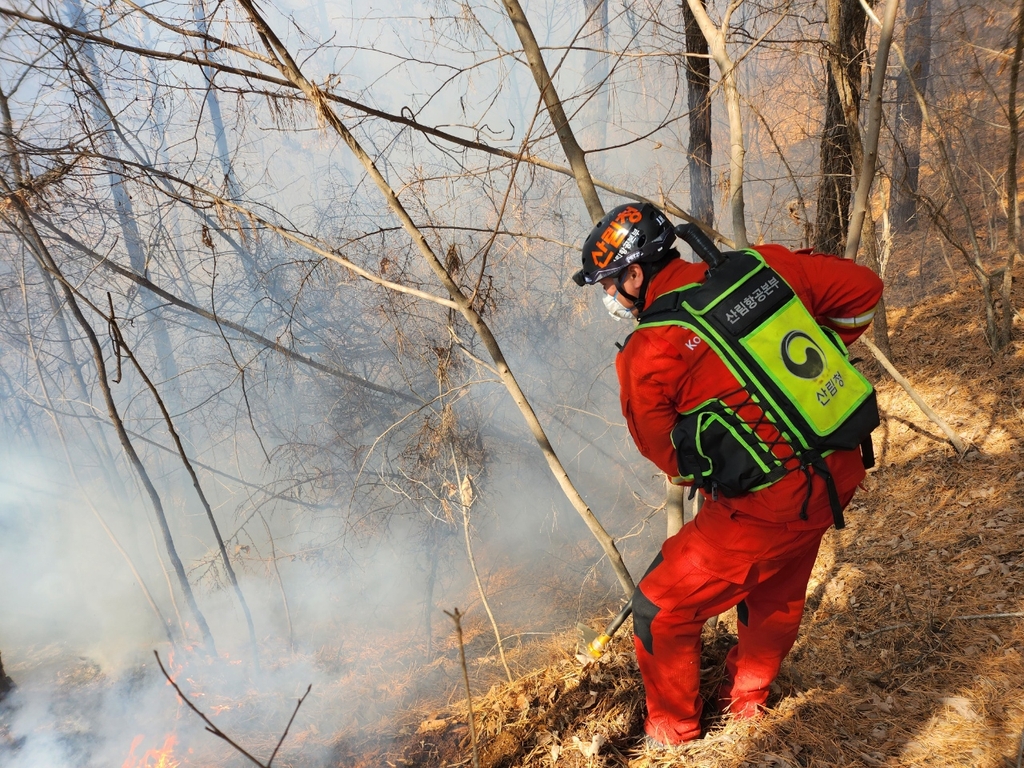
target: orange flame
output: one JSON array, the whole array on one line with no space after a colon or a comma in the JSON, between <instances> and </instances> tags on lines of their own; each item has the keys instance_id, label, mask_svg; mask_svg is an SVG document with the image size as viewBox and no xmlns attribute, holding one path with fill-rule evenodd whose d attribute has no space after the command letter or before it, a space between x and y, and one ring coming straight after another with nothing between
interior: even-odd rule
<instances>
[{"instance_id":1,"label":"orange flame","mask_svg":"<svg viewBox=\"0 0 1024 768\"><path fill-rule=\"evenodd\" d=\"M173 749L177 742L176 734L172 733L167 735L161 748L148 750L139 758L135 758L135 752L144 740L145 736L139 735L134 738L131 745L129 755L121 768L176 768L180 767L180 762L174 759Z\"/></svg>"}]
</instances>

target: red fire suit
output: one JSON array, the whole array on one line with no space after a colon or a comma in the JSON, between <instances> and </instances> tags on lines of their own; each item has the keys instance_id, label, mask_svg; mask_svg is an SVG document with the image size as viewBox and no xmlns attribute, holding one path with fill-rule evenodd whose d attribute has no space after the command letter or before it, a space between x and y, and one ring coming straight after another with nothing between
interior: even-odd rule
<instances>
[{"instance_id":1,"label":"red fire suit","mask_svg":"<svg viewBox=\"0 0 1024 768\"><path fill-rule=\"evenodd\" d=\"M705 620L736 605L739 613L738 643L727 656L727 681L719 693L720 705L739 716L754 716L766 701L770 685L797 636L808 581L821 538L833 520L824 480L813 475L806 520L799 515L808 491L806 474L796 471L764 489L734 498L707 498L699 515L663 544L661 554L641 581L633 601L636 652L646 691L648 713L644 730L656 741L670 745L699 737L702 702L699 695L700 632ZM638 328L616 359L622 406L628 428L640 452L673 478L679 474L670 435L680 413L737 390L738 383L718 356L695 333L677 325ZM770 266L785 279L818 323L835 329L847 344L865 331L882 292L882 283L869 269L833 256L792 252L775 244L756 247ZM865 474L859 450L835 452L826 458L844 508ZM647 294L648 301L681 286L704 281L706 265L675 261L652 278Z\"/></svg>"}]
</instances>

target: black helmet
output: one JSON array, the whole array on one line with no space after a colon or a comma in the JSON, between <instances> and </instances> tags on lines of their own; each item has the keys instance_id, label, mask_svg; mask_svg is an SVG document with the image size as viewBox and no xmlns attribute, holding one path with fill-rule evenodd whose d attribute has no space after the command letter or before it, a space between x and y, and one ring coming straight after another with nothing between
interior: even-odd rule
<instances>
[{"instance_id":1,"label":"black helmet","mask_svg":"<svg viewBox=\"0 0 1024 768\"><path fill-rule=\"evenodd\" d=\"M666 256L675 239L675 231L665 214L652 204L635 202L618 206L605 215L590 233L582 247L582 269L572 277L579 286L596 283L603 279L617 274L633 263L659 261Z\"/></svg>"}]
</instances>

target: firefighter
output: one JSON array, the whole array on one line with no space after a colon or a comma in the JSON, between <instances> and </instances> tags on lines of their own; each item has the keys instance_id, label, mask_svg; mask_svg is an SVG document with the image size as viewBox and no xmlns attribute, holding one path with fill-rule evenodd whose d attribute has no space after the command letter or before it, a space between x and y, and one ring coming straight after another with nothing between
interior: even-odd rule
<instances>
[{"instance_id":1,"label":"firefighter","mask_svg":"<svg viewBox=\"0 0 1024 768\"><path fill-rule=\"evenodd\" d=\"M719 710L739 718L755 718L766 704L771 684L797 636L809 578L824 532L837 521L866 473L860 449L836 450L810 465L767 419L750 417L760 412L730 367L702 335L685 325L662 322L639 326L619 352L616 362L622 412L638 451L679 484L698 483L705 498L700 514L667 540L633 596L635 647L646 693L647 712L645 727L648 741L666 747L699 738L702 703L699 693L701 630L706 620L736 606L738 617L738 641L726 657L727 677L718 694ZM683 261L674 246L677 232L663 212L648 203L631 203L614 208L595 226L582 248L583 269L573 277L579 285L600 284L606 309L616 318L636 318L660 296L707 280L708 265ZM838 257L802 251L795 253L779 245L754 246L754 254L785 282L816 323L849 344L866 331L882 292L882 282L868 269ZM784 467L743 493L719 493L717 485L682 471L672 436L684 414L700 414L709 403L735 403L738 396L744 401L735 406ZM743 457L725 454L719 464L742 463Z\"/></svg>"}]
</instances>

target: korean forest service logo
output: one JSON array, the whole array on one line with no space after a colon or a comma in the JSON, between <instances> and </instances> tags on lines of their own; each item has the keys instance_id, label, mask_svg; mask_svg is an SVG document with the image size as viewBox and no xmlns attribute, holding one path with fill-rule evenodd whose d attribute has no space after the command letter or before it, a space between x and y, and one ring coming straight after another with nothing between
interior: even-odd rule
<instances>
[{"instance_id":1,"label":"korean forest service logo","mask_svg":"<svg viewBox=\"0 0 1024 768\"><path fill-rule=\"evenodd\" d=\"M823 373L825 366L825 357L824 353L814 340L805 332L799 330L795 330L786 334L782 340L780 347L781 356L787 370L792 374L800 378L814 380Z\"/></svg>"}]
</instances>

